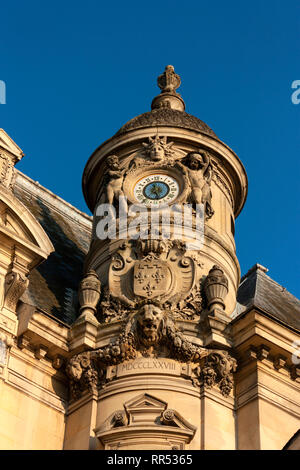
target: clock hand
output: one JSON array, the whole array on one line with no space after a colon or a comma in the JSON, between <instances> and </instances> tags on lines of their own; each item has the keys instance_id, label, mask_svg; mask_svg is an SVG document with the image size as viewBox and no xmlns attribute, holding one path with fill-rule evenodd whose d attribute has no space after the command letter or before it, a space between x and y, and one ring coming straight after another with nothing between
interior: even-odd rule
<instances>
[{"instance_id":1,"label":"clock hand","mask_svg":"<svg viewBox=\"0 0 300 470\"><path fill-rule=\"evenodd\" d=\"M161 195L162 189L162 188L156 184L154 183L151 188L150 190L151 194L155 195L155 196L159 197L160 193Z\"/></svg>"}]
</instances>

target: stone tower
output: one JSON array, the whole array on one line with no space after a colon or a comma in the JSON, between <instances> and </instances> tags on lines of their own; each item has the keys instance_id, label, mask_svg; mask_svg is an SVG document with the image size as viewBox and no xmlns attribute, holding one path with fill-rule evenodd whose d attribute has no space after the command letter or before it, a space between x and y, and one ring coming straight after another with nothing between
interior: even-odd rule
<instances>
[{"instance_id":1,"label":"stone tower","mask_svg":"<svg viewBox=\"0 0 300 470\"><path fill-rule=\"evenodd\" d=\"M151 110L130 120L115 135L98 147L87 162L83 176L83 189L86 202L94 215L92 241L85 262L85 275L79 289L80 315L72 327L70 347L72 354L67 366L71 387L71 401L66 428L65 448L138 449L202 449L213 434L214 441L226 441L225 448L235 448L232 385L232 375L236 368L229 323L236 306L236 295L240 280L240 270L235 250L234 232L235 220L244 205L247 193L247 178L245 170L237 155L201 120L185 112L185 103L177 91L181 80L170 64L158 78L161 93L152 100ZM222 425L216 417L222 417Z\"/></svg>"},{"instance_id":2,"label":"stone tower","mask_svg":"<svg viewBox=\"0 0 300 470\"><path fill-rule=\"evenodd\" d=\"M96 449L143 450L168 450L299 449L300 389L300 301L266 274L268 269L257 263L241 277L235 252L234 231L235 219L243 207L247 191L246 173L238 158L201 120L186 113L184 101L176 91L181 81L171 65L157 80L162 92L152 100L152 110L132 119L93 153L84 170L83 191L94 217L83 213L14 167L25 154L4 130L0 129L0 420L0 449Z\"/></svg>"}]
</instances>

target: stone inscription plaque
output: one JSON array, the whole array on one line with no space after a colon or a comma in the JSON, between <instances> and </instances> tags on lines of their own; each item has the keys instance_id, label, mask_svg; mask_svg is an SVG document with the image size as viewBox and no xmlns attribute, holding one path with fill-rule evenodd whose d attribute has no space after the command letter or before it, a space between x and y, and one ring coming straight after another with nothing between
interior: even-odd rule
<instances>
[{"instance_id":1,"label":"stone inscription plaque","mask_svg":"<svg viewBox=\"0 0 300 470\"><path fill-rule=\"evenodd\" d=\"M178 376L189 375L189 365L180 363L169 359L159 358L160 359L150 358L140 358L138 359L124 362L115 366L108 367L107 373L107 377L122 377L130 375L149 374L160 374Z\"/></svg>"}]
</instances>

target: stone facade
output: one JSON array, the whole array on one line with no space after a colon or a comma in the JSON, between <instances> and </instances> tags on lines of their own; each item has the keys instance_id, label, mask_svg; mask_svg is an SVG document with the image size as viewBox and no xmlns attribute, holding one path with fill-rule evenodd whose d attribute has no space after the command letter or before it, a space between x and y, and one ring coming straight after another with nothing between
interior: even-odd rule
<instances>
[{"instance_id":1,"label":"stone facade","mask_svg":"<svg viewBox=\"0 0 300 470\"><path fill-rule=\"evenodd\" d=\"M205 123L186 113L183 98L176 92L181 80L170 65L158 79L161 92L152 102L152 111L133 119L96 150L87 162L83 176L83 190L87 204L94 215L90 218L16 170L14 166L24 155L4 131L0 131L1 178L0 183L0 308L0 445L1 449L97 449L101 450L162 449L178 450L223 449L272 449L295 448L300 412L299 394L300 384L298 356L300 302L269 278L264 267L256 265L241 279L235 250L234 225L247 197L247 176L242 164L234 152L218 138ZM100 211L106 203L114 224L114 236L101 239L99 229L104 226L106 214ZM202 208L201 244L196 246L194 237L198 207ZM179 208L191 207L190 223L183 233ZM151 233L151 237L136 237L128 228L138 225L143 233ZM150 213L159 214L159 229L153 234ZM133 209L138 204L145 206L147 217L142 219ZM179 210L167 213L167 209L175 204Z\"/></svg>"}]
</instances>

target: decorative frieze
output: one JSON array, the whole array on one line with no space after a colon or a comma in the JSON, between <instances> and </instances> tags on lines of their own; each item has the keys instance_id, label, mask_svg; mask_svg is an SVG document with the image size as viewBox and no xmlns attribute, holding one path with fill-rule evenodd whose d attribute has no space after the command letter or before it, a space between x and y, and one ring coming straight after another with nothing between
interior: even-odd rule
<instances>
[{"instance_id":1,"label":"decorative frieze","mask_svg":"<svg viewBox=\"0 0 300 470\"><path fill-rule=\"evenodd\" d=\"M152 368L170 374L180 375L178 371L179 363L201 364L201 369L195 368L196 376L200 369L201 377L208 375L208 369L215 370L214 384L218 383L219 387L224 395L228 394L232 387L231 373L235 370L236 364L235 360L226 352L213 351L193 344L178 330L169 313L160 309L159 304L143 302L137 312L130 316L117 340L106 347L84 352L73 356L65 368L70 379L72 398L77 399L86 388L94 394L103 381L138 372L145 372ZM202 370L202 358L208 358ZM169 358L178 362L170 362ZM117 366L112 369L108 366ZM183 375L187 376L186 369ZM195 384L200 382L195 379Z\"/></svg>"}]
</instances>

